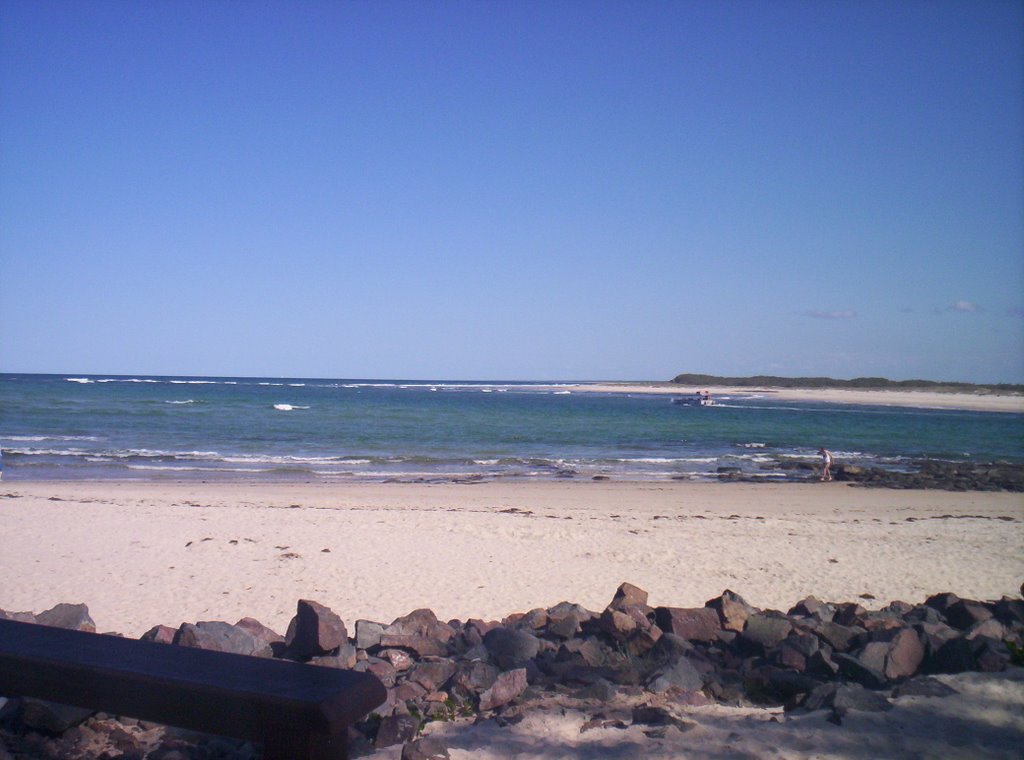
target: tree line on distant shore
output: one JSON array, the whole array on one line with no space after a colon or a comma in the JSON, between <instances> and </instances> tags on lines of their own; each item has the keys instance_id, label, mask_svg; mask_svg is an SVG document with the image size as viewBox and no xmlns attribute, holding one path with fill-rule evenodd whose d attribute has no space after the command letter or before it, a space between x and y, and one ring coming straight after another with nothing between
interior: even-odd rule
<instances>
[{"instance_id":1,"label":"tree line on distant shore","mask_svg":"<svg viewBox=\"0 0 1024 760\"><path fill-rule=\"evenodd\" d=\"M746 377L731 377L700 374L678 374L671 382L689 386L709 386L754 387L850 389L873 390L923 390L943 392L974 392L981 391L1007 393L1024 393L1024 385L1016 384L979 384L951 381L936 381L916 379L896 381L878 377L862 377L846 380L827 377L785 377L766 375L761 375Z\"/></svg>"}]
</instances>

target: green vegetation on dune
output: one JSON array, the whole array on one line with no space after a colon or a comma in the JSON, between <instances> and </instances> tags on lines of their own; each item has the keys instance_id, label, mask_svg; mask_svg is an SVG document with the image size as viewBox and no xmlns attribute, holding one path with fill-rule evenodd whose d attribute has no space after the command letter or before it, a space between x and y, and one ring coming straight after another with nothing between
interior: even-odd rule
<instances>
[{"instance_id":1,"label":"green vegetation on dune","mask_svg":"<svg viewBox=\"0 0 1024 760\"><path fill-rule=\"evenodd\" d=\"M917 379L896 381L878 377L862 377L846 380L827 377L786 377L763 375L744 377L730 377L699 374L679 374L671 381L676 384L691 386L710 386L800 388L818 389L822 388L876 390L923 390L939 392L968 392L1019 393L1024 392L1024 385L1014 384L978 384L950 381L934 381Z\"/></svg>"}]
</instances>

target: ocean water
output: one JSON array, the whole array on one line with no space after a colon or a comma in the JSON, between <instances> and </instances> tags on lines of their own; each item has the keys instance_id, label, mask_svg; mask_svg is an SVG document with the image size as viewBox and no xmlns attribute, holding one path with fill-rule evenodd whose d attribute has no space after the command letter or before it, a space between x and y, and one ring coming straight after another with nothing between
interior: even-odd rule
<instances>
[{"instance_id":1,"label":"ocean water","mask_svg":"<svg viewBox=\"0 0 1024 760\"><path fill-rule=\"evenodd\" d=\"M559 384L313 379L39 375L0 374L0 441L7 480L80 479L237 479L315 481L441 481L457 479L536 479L610 477L614 479L714 479L719 467L731 467L765 480L808 477L807 470L792 470L793 463L816 463L818 446L832 449L839 462L903 469L918 459L1024 462L1024 415L786 402L758 393L717 398L718 406L699 408L671 404L671 396L647 394L573 392Z\"/></svg>"}]
</instances>

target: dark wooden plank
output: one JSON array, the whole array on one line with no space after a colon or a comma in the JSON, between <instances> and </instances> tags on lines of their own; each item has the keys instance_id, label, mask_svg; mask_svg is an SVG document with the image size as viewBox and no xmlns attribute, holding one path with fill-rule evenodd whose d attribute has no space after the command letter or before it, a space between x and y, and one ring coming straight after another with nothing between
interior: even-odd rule
<instances>
[{"instance_id":1,"label":"dark wooden plank","mask_svg":"<svg viewBox=\"0 0 1024 760\"><path fill-rule=\"evenodd\" d=\"M0 620L0 695L33 696L213 733L265 741L270 734L294 734L296 730L326 737L344 736L344 728L360 719L386 699L385 689L373 675L277 660L195 649Z\"/></svg>"}]
</instances>

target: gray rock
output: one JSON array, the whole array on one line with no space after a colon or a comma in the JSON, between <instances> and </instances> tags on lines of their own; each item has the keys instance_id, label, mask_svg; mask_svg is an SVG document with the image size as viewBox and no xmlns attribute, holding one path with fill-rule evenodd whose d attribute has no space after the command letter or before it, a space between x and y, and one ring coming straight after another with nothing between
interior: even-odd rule
<instances>
[{"instance_id":1,"label":"gray rock","mask_svg":"<svg viewBox=\"0 0 1024 760\"><path fill-rule=\"evenodd\" d=\"M684 733L697 727L696 723L684 720L675 716L664 707L647 705L639 705L633 708L632 723L637 725L675 727Z\"/></svg>"},{"instance_id":2,"label":"gray rock","mask_svg":"<svg viewBox=\"0 0 1024 760\"><path fill-rule=\"evenodd\" d=\"M355 644L358 649L368 650L375 647L379 646L385 626L379 623L365 620L357 620L355 624Z\"/></svg>"},{"instance_id":3,"label":"gray rock","mask_svg":"<svg viewBox=\"0 0 1024 760\"><path fill-rule=\"evenodd\" d=\"M297 611L291 622L285 639L289 654L299 657L325 656L347 641L348 636L346 626L339 616L327 607L311 600L298 600Z\"/></svg>"},{"instance_id":4,"label":"gray rock","mask_svg":"<svg viewBox=\"0 0 1024 760\"><path fill-rule=\"evenodd\" d=\"M262 657L272 657L272 651L268 642L257 638L245 630L221 621L203 621L195 624L183 624L175 634L174 641L176 645L214 651Z\"/></svg>"},{"instance_id":5,"label":"gray rock","mask_svg":"<svg viewBox=\"0 0 1024 760\"><path fill-rule=\"evenodd\" d=\"M89 615L88 609L85 604L69 604L63 603L37 615L35 622L41 625L88 632L96 632L95 624Z\"/></svg>"},{"instance_id":6,"label":"gray rock","mask_svg":"<svg viewBox=\"0 0 1024 760\"><path fill-rule=\"evenodd\" d=\"M941 698L959 693L957 690L934 678L926 676L922 676L909 680L897 687L894 691L894 697L912 696Z\"/></svg>"},{"instance_id":7,"label":"gray rock","mask_svg":"<svg viewBox=\"0 0 1024 760\"><path fill-rule=\"evenodd\" d=\"M886 660L889 650L889 643L882 641L874 641L869 643L857 653L856 657L859 662L871 669L883 673L885 670Z\"/></svg>"},{"instance_id":8,"label":"gray rock","mask_svg":"<svg viewBox=\"0 0 1024 760\"><path fill-rule=\"evenodd\" d=\"M843 653L834 653L831 658L838 665L840 673L850 679L866 687L875 689L883 687L887 681L883 672L864 663L856 657Z\"/></svg>"},{"instance_id":9,"label":"gray rock","mask_svg":"<svg viewBox=\"0 0 1024 760\"><path fill-rule=\"evenodd\" d=\"M489 631L483 638L483 642L489 653L501 667L509 667L515 664L520 664L532 659L537 655L541 644L536 637L525 631L507 628L496 628Z\"/></svg>"},{"instance_id":10,"label":"gray rock","mask_svg":"<svg viewBox=\"0 0 1024 760\"><path fill-rule=\"evenodd\" d=\"M478 695L492 687L500 674L499 669L493 665L483 662L459 663L459 669L452 679L452 690L456 692L463 697L468 697Z\"/></svg>"},{"instance_id":11,"label":"gray rock","mask_svg":"<svg viewBox=\"0 0 1024 760\"><path fill-rule=\"evenodd\" d=\"M549 612L546 630L547 634L556 638L563 639L569 639L576 635L581 630L582 616L575 610L560 611L556 613Z\"/></svg>"},{"instance_id":12,"label":"gray rock","mask_svg":"<svg viewBox=\"0 0 1024 760\"><path fill-rule=\"evenodd\" d=\"M443 742L435 738L425 737L405 744L402 749L401 760L450 760L450 755L447 748Z\"/></svg>"},{"instance_id":13,"label":"gray rock","mask_svg":"<svg viewBox=\"0 0 1024 760\"><path fill-rule=\"evenodd\" d=\"M1008 636L1007 628L994 617L978 621L967 628L965 632L965 637L970 641L982 636L1001 641L1005 640Z\"/></svg>"},{"instance_id":14,"label":"gray rock","mask_svg":"<svg viewBox=\"0 0 1024 760\"><path fill-rule=\"evenodd\" d=\"M759 613L749 617L739 639L747 648L763 653L781 644L793 629L792 624L786 619Z\"/></svg>"},{"instance_id":15,"label":"gray rock","mask_svg":"<svg viewBox=\"0 0 1024 760\"><path fill-rule=\"evenodd\" d=\"M527 672L525 668L517 668L500 674L490 688L484 691L480 696L480 711L491 710L506 704L520 695L527 687Z\"/></svg>"},{"instance_id":16,"label":"gray rock","mask_svg":"<svg viewBox=\"0 0 1024 760\"><path fill-rule=\"evenodd\" d=\"M878 693L870 691L858 684L844 684L828 683L817 687L809 694L802 706L804 710L813 711L826 708L831 708L841 715L852 710L872 712L889 711L894 707L885 697Z\"/></svg>"},{"instance_id":17,"label":"gray rock","mask_svg":"<svg viewBox=\"0 0 1024 760\"><path fill-rule=\"evenodd\" d=\"M405 743L414 739L420 728L420 720L408 714L396 714L382 719L379 726L374 744L377 749Z\"/></svg>"},{"instance_id":18,"label":"gray rock","mask_svg":"<svg viewBox=\"0 0 1024 760\"><path fill-rule=\"evenodd\" d=\"M839 667L824 650L820 650L807 658L805 670L806 674L827 678L833 678L839 673Z\"/></svg>"},{"instance_id":19,"label":"gray rock","mask_svg":"<svg viewBox=\"0 0 1024 760\"><path fill-rule=\"evenodd\" d=\"M36 617L34 613L28 612L15 612L0 610L0 620L10 620L19 622L36 623Z\"/></svg>"},{"instance_id":20,"label":"gray rock","mask_svg":"<svg viewBox=\"0 0 1024 760\"><path fill-rule=\"evenodd\" d=\"M30 728L54 734L60 734L83 721L93 714L94 710L67 705L31 698L24 699L21 719L23 724Z\"/></svg>"},{"instance_id":21,"label":"gray rock","mask_svg":"<svg viewBox=\"0 0 1024 760\"><path fill-rule=\"evenodd\" d=\"M842 625L831 621L826 621L813 628L815 634L837 652L848 652L859 635L864 633L864 629Z\"/></svg>"},{"instance_id":22,"label":"gray rock","mask_svg":"<svg viewBox=\"0 0 1024 760\"><path fill-rule=\"evenodd\" d=\"M655 693L661 693L673 687L689 692L698 691L703 687L703 679L700 673L688 659L681 658L670 666L656 672L648 682L647 689Z\"/></svg>"}]
</instances>

